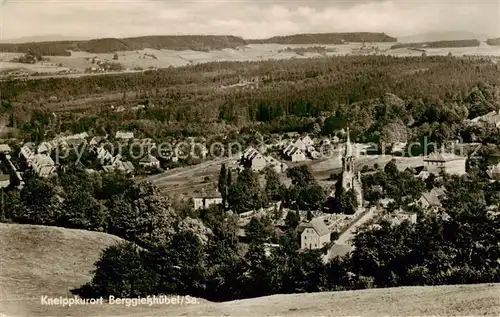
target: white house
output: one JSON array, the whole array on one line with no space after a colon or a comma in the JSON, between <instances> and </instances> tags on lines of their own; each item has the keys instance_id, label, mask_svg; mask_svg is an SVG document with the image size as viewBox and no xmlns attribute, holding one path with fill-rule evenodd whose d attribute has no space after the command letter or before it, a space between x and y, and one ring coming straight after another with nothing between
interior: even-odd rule
<instances>
[{"instance_id":1,"label":"white house","mask_svg":"<svg viewBox=\"0 0 500 317\"><path fill-rule=\"evenodd\" d=\"M485 115L477 117L469 121L471 124L480 126L485 125L492 125L498 127L496 128L500 127L500 111L493 111L491 112L490 112Z\"/></svg>"},{"instance_id":2,"label":"white house","mask_svg":"<svg viewBox=\"0 0 500 317\"><path fill-rule=\"evenodd\" d=\"M388 220L392 222L394 224L400 224L405 221L409 221L411 225L412 224L416 224L417 222L417 213L413 212L409 212L401 211L399 212L395 212L389 215L387 215Z\"/></svg>"},{"instance_id":3,"label":"white house","mask_svg":"<svg viewBox=\"0 0 500 317\"><path fill-rule=\"evenodd\" d=\"M157 158L149 154L145 156L139 161L139 165L146 167L155 167L159 168L160 166L160 162Z\"/></svg>"},{"instance_id":4,"label":"white house","mask_svg":"<svg viewBox=\"0 0 500 317\"><path fill-rule=\"evenodd\" d=\"M116 133L115 138L119 140L130 140L134 138L134 134L133 132L129 132L119 131L117 132Z\"/></svg>"},{"instance_id":5,"label":"white house","mask_svg":"<svg viewBox=\"0 0 500 317\"><path fill-rule=\"evenodd\" d=\"M288 168L288 166L275 158L271 156L266 156L265 159L267 163L267 166L271 167L273 169L278 173L282 173L285 172Z\"/></svg>"},{"instance_id":6,"label":"white house","mask_svg":"<svg viewBox=\"0 0 500 317\"><path fill-rule=\"evenodd\" d=\"M424 158L424 165L427 171L432 174L438 174L442 171L448 174L455 175L462 175L466 174L466 157L463 157L452 154L433 153Z\"/></svg>"},{"instance_id":7,"label":"white house","mask_svg":"<svg viewBox=\"0 0 500 317\"><path fill-rule=\"evenodd\" d=\"M0 144L0 153L2 153L7 154L11 152L11 149L9 145L5 144Z\"/></svg>"},{"instance_id":8,"label":"white house","mask_svg":"<svg viewBox=\"0 0 500 317\"><path fill-rule=\"evenodd\" d=\"M251 147L249 147L243 154L241 159L242 163L243 166L249 168L254 171L258 171L262 170L266 167L267 163L266 159L264 157L260 152L255 149Z\"/></svg>"},{"instance_id":9,"label":"white house","mask_svg":"<svg viewBox=\"0 0 500 317\"><path fill-rule=\"evenodd\" d=\"M10 176L6 174L0 174L0 188L7 188L10 184Z\"/></svg>"},{"instance_id":10,"label":"white house","mask_svg":"<svg viewBox=\"0 0 500 317\"><path fill-rule=\"evenodd\" d=\"M215 194L209 195L202 194L201 197L197 197L193 198L194 205L194 209L197 210L202 209L206 209L212 205L219 205L223 203L223 200L221 195L217 192L213 193Z\"/></svg>"},{"instance_id":11,"label":"white house","mask_svg":"<svg viewBox=\"0 0 500 317\"><path fill-rule=\"evenodd\" d=\"M330 231L322 219L314 219L305 225L303 230L301 234L301 248L305 250L310 249L320 249L326 244L331 243Z\"/></svg>"},{"instance_id":12,"label":"white house","mask_svg":"<svg viewBox=\"0 0 500 317\"><path fill-rule=\"evenodd\" d=\"M499 164L492 166L488 167L487 174L490 178L491 180L495 181L500 180L500 162Z\"/></svg>"},{"instance_id":13,"label":"white house","mask_svg":"<svg viewBox=\"0 0 500 317\"><path fill-rule=\"evenodd\" d=\"M313 146L314 145L314 141L307 135L301 139L303 144L307 147Z\"/></svg>"},{"instance_id":14,"label":"white house","mask_svg":"<svg viewBox=\"0 0 500 317\"><path fill-rule=\"evenodd\" d=\"M53 147L49 142L43 142L38 146L37 151L39 153L47 153L52 151Z\"/></svg>"},{"instance_id":15,"label":"white house","mask_svg":"<svg viewBox=\"0 0 500 317\"><path fill-rule=\"evenodd\" d=\"M283 152L284 156L289 160L293 162L299 162L307 160L304 151L292 144L288 146L287 146Z\"/></svg>"},{"instance_id":16,"label":"white house","mask_svg":"<svg viewBox=\"0 0 500 317\"><path fill-rule=\"evenodd\" d=\"M427 209L436 210L440 207L442 206L441 201L441 199L445 196L445 192L444 188L433 188L432 190L424 193L422 195L415 203L418 206L425 210Z\"/></svg>"}]
</instances>

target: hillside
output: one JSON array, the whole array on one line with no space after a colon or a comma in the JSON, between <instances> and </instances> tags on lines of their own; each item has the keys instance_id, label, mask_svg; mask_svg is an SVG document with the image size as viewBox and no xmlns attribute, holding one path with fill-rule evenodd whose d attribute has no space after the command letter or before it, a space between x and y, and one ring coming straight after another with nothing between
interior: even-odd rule
<instances>
[{"instance_id":1,"label":"hillside","mask_svg":"<svg viewBox=\"0 0 500 317\"><path fill-rule=\"evenodd\" d=\"M445 41L426 42L416 43L399 43L392 46L391 49L406 48L443 48L466 47L476 47L480 46L480 42L476 39L471 39L467 40Z\"/></svg>"},{"instance_id":2,"label":"hillside","mask_svg":"<svg viewBox=\"0 0 500 317\"><path fill-rule=\"evenodd\" d=\"M299 34L284 36L277 36L266 39L259 39L247 40L247 42L254 44L268 44L272 43L277 44L341 44L345 42L395 42L398 40L383 33L358 32L356 33L321 33Z\"/></svg>"},{"instance_id":3,"label":"hillside","mask_svg":"<svg viewBox=\"0 0 500 317\"><path fill-rule=\"evenodd\" d=\"M24 305L25 299L39 306L41 295L58 296L71 296L71 290L91 280L91 271L95 262L99 257L101 250L120 241L118 237L102 233L53 227L11 224L0 224L0 313L9 313L15 311L22 311L20 307Z\"/></svg>"}]
</instances>

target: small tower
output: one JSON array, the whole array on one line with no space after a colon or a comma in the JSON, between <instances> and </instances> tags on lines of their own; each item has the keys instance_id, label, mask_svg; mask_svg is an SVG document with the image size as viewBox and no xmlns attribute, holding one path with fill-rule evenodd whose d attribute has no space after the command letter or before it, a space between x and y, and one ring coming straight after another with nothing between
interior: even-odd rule
<instances>
[{"instance_id":1,"label":"small tower","mask_svg":"<svg viewBox=\"0 0 500 317\"><path fill-rule=\"evenodd\" d=\"M343 191L348 191L354 188L354 184L355 177L354 164L354 160L352 147L350 139L350 131L347 127L347 138L345 150L344 155L342 158L342 187Z\"/></svg>"}]
</instances>

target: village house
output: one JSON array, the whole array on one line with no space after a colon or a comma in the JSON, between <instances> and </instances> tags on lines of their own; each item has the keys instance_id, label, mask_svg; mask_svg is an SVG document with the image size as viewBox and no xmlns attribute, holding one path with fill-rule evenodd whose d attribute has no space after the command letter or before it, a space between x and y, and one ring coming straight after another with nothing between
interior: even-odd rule
<instances>
[{"instance_id":1,"label":"village house","mask_svg":"<svg viewBox=\"0 0 500 317\"><path fill-rule=\"evenodd\" d=\"M149 154L145 156L139 161L139 165L143 166L144 167L154 167L159 168L160 166L160 161L155 157Z\"/></svg>"},{"instance_id":2,"label":"village house","mask_svg":"<svg viewBox=\"0 0 500 317\"><path fill-rule=\"evenodd\" d=\"M223 202L222 196L219 192L215 192L215 193L207 195L204 193L199 197L197 197L193 198L194 208L194 210L206 209L210 207L212 205L221 205Z\"/></svg>"},{"instance_id":3,"label":"village house","mask_svg":"<svg viewBox=\"0 0 500 317\"><path fill-rule=\"evenodd\" d=\"M331 243L331 233L329 229L322 219L313 219L312 221L304 225L304 229L301 234L301 247L303 250L320 249L326 244Z\"/></svg>"},{"instance_id":4,"label":"village house","mask_svg":"<svg viewBox=\"0 0 500 317\"><path fill-rule=\"evenodd\" d=\"M25 160L28 166L32 168L35 173L41 177L47 177L53 175L56 171L55 163L50 156L43 154L35 154L31 148L27 146L23 146L21 149L20 154Z\"/></svg>"},{"instance_id":5,"label":"village house","mask_svg":"<svg viewBox=\"0 0 500 317\"><path fill-rule=\"evenodd\" d=\"M306 152L307 148L312 146L314 145L314 141L307 135L305 137L297 139L296 141L290 144L299 149L303 152Z\"/></svg>"},{"instance_id":6,"label":"village house","mask_svg":"<svg viewBox=\"0 0 500 317\"><path fill-rule=\"evenodd\" d=\"M117 171L121 171L126 173L130 173L134 171L134 167L132 163L127 161L122 161L119 159L114 158L110 165L106 165L102 167L105 172L111 173Z\"/></svg>"},{"instance_id":7,"label":"village house","mask_svg":"<svg viewBox=\"0 0 500 317\"><path fill-rule=\"evenodd\" d=\"M50 153L52 150L53 149L53 145L51 143L47 142L43 142L38 146L37 151L37 152L41 154L46 153Z\"/></svg>"},{"instance_id":8,"label":"village house","mask_svg":"<svg viewBox=\"0 0 500 317\"><path fill-rule=\"evenodd\" d=\"M7 188L10 184L10 176L7 174L1 174L0 172L0 188Z\"/></svg>"},{"instance_id":9,"label":"village house","mask_svg":"<svg viewBox=\"0 0 500 317\"><path fill-rule=\"evenodd\" d=\"M496 128L500 127L500 111L493 111L481 116L477 117L470 120L469 123L473 125L480 126L484 126L488 125L498 127Z\"/></svg>"},{"instance_id":10,"label":"village house","mask_svg":"<svg viewBox=\"0 0 500 317\"><path fill-rule=\"evenodd\" d=\"M444 188L440 187L442 188L434 188L430 191L423 193L422 195L414 204L425 210L431 209L429 210L435 211L442 206L441 201L441 199L445 196L445 192Z\"/></svg>"},{"instance_id":11,"label":"village house","mask_svg":"<svg viewBox=\"0 0 500 317\"><path fill-rule=\"evenodd\" d=\"M415 212L408 212L400 210L399 210L387 215L386 216L386 220L387 219L393 224L398 225L404 222L404 221L408 221L411 224L416 224L417 222L417 213Z\"/></svg>"},{"instance_id":12,"label":"village house","mask_svg":"<svg viewBox=\"0 0 500 317\"><path fill-rule=\"evenodd\" d=\"M249 147L243 154L241 158L241 163L243 167L251 169L253 171L260 171L264 169L266 167L267 163L266 159L263 156L260 152L255 149L251 147Z\"/></svg>"},{"instance_id":13,"label":"village house","mask_svg":"<svg viewBox=\"0 0 500 317\"><path fill-rule=\"evenodd\" d=\"M499 164L492 166L488 167L487 174L492 181L496 181L500 180L500 162Z\"/></svg>"},{"instance_id":14,"label":"village house","mask_svg":"<svg viewBox=\"0 0 500 317\"><path fill-rule=\"evenodd\" d=\"M113 159L113 155L106 149L104 147L100 147L95 150L98 160L100 160L101 164L103 164L112 160Z\"/></svg>"},{"instance_id":15,"label":"village house","mask_svg":"<svg viewBox=\"0 0 500 317\"><path fill-rule=\"evenodd\" d=\"M134 134L135 133L131 132L117 131L115 137L118 140L126 140L124 141L132 140L134 138Z\"/></svg>"},{"instance_id":16,"label":"village house","mask_svg":"<svg viewBox=\"0 0 500 317\"><path fill-rule=\"evenodd\" d=\"M98 146L102 141L104 139L98 136L93 137L89 142L89 145L93 147Z\"/></svg>"},{"instance_id":17,"label":"village house","mask_svg":"<svg viewBox=\"0 0 500 317\"><path fill-rule=\"evenodd\" d=\"M2 153L7 154L11 152L11 149L9 145L5 144L0 144L0 153Z\"/></svg>"},{"instance_id":18,"label":"village house","mask_svg":"<svg viewBox=\"0 0 500 317\"><path fill-rule=\"evenodd\" d=\"M288 168L288 166L271 156L266 156L265 159L267 163L267 166L273 169L278 173L282 173L286 171Z\"/></svg>"},{"instance_id":19,"label":"village house","mask_svg":"<svg viewBox=\"0 0 500 317\"><path fill-rule=\"evenodd\" d=\"M286 159L291 161L294 162L301 162L306 160L306 157L304 151L292 144L291 144L287 146L283 152L284 155Z\"/></svg>"},{"instance_id":20,"label":"village house","mask_svg":"<svg viewBox=\"0 0 500 317\"><path fill-rule=\"evenodd\" d=\"M425 166L421 165L423 166L411 167L410 167L398 166L398 170L401 172L407 172L411 173L414 177L419 178L423 180L427 179L430 175L431 173L428 172Z\"/></svg>"},{"instance_id":21,"label":"village house","mask_svg":"<svg viewBox=\"0 0 500 317\"><path fill-rule=\"evenodd\" d=\"M466 174L466 157L463 157L452 154L433 153L424 158L424 167L429 173L437 175L442 172L452 175L462 175Z\"/></svg>"},{"instance_id":22,"label":"village house","mask_svg":"<svg viewBox=\"0 0 500 317\"><path fill-rule=\"evenodd\" d=\"M391 146L391 153L394 154L404 154L407 148L407 143L405 142L396 142L398 143L393 143Z\"/></svg>"}]
</instances>

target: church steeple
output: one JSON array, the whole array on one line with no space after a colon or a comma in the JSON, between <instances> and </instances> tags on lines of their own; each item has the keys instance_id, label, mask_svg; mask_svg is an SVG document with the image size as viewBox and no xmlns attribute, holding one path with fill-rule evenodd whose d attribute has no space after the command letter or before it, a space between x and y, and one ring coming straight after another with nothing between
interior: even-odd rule
<instances>
[{"instance_id":1,"label":"church steeple","mask_svg":"<svg viewBox=\"0 0 500 317\"><path fill-rule=\"evenodd\" d=\"M348 126L347 128L347 135L346 146L345 150L344 157L352 157L352 147L350 139L350 130Z\"/></svg>"}]
</instances>

